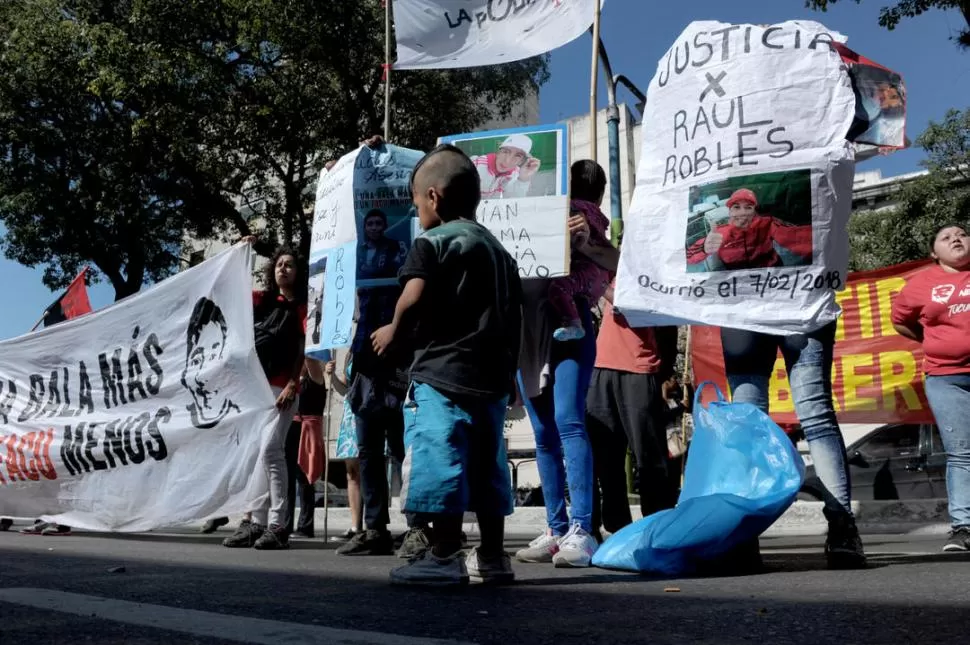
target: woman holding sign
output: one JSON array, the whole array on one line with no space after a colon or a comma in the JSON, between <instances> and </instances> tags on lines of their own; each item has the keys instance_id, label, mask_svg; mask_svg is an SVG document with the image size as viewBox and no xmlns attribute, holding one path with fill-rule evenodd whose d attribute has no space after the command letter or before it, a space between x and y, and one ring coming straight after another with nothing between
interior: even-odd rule
<instances>
[{"instance_id":1,"label":"woman holding sign","mask_svg":"<svg viewBox=\"0 0 970 645\"><path fill-rule=\"evenodd\" d=\"M952 530L943 551L964 552L970 550L970 425L966 422L970 414L970 237L962 226L949 225L940 229L931 241L931 255L936 264L912 277L893 302L892 321L898 333L921 344L924 351L925 393L937 423L947 459L947 489Z\"/></svg>"},{"instance_id":2,"label":"woman holding sign","mask_svg":"<svg viewBox=\"0 0 970 645\"><path fill-rule=\"evenodd\" d=\"M578 339L553 341L554 331L562 325L562 316L549 301L550 280L524 281L523 342L520 364L519 385L536 439L537 463L546 507L548 530L515 555L519 561L535 563L553 563L558 567L588 567L598 545L592 534L593 488L593 455L585 424L585 406L596 354L596 341L590 307L595 304L582 295L575 298L583 334ZM610 273L616 272L619 254L615 247L591 244L589 220L574 207L568 223L573 253L582 254ZM575 162L571 170L571 198L599 205L605 193L606 178L603 169L593 161ZM570 515L566 509L566 485L570 498Z\"/></svg>"}]
</instances>

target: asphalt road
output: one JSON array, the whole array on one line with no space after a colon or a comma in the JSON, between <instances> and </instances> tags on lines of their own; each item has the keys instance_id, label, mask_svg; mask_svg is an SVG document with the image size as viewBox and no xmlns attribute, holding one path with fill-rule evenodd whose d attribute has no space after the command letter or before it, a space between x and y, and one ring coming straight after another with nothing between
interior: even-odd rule
<instances>
[{"instance_id":1,"label":"asphalt road","mask_svg":"<svg viewBox=\"0 0 970 645\"><path fill-rule=\"evenodd\" d=\"M403 645L432 642L560 644L567 643L860 643L952 642L966 640L970 622L970 557L940 553L941 537L868 536L871 568L857 572L826 571L818 538L762 540L767 572L755 576L661 580L597 570L557 570L548 565L516 565L517 585L505 588L472 587L455 591L397 588L388 585L387 571L402 562L394 558L352 558L336 556L321 540L297 540L288 552L227 550L217 544L228 531L211 536L175 532L117 536L77 533L70 537L32 537L0 532L0 644L29 643L181 643L387 643ZM510 539L509 548L525 542Z\"/></svg>"}]
</instances>

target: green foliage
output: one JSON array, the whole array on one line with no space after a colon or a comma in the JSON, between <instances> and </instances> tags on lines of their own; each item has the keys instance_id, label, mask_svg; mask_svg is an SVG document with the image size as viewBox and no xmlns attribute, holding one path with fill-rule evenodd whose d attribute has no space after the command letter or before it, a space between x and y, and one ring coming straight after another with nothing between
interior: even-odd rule
<instances>
[{"instance_id":1,"label":"green foliage","mask_svg":"<svg viewBox=\"0 0 970 645\"><path fill-rule=\"evenodd\" d=\"M857 214L850 219L849 232L851 247L850 270L865 270L928 257L932 236L941 226L951 223L970 225L970 109L962 111L950 110L940 123L932 122L916 142L928 154L923 164L929 170L929 174L908 183L899 189L897 206L890 210Z\"/></svg>"},{"instance_id":2,"label":"green foliage","mask_svg":"<svg viewBox=\"0 0 970 645\"><path fill-rule=\"evenodd\" d=\"M882 7L878 24L892 31L905 18L912 18L934 9L946 10L951 9L959 10L967 24L957 35L956 40L961 47L970 47L970 4L965 0L897 0L895 5ZM816 10L825 11L830 5L835 4L838 0L805 0L805 6ZM854 0L858 3L862 0Z\"/></svg>"},{"instance_id":3,"label":"green foliage","mask_svg":"<svg viewBox=\"0 0 970 645\"><path fill-rule=\"evenodd\" d=\"M259 249L268 254L277 239L308 251L311 191L322 165L383 129L384 20L380 0L211 0L204 2L171 2L167 0L5 0L0 5L0 219L8 231L2 247L7 256L29 266L45 265L45 285L62 288L84 263L93 263L122 297L177 270L184 236L233 238L254 232L265 242ZM393 73L392 141L411 148L429 149L439 134L470 131L489 118L506 115L523 93L536 91L548 78L546 57L500 66L467 70Z\"/></svg>"}]
</instances>

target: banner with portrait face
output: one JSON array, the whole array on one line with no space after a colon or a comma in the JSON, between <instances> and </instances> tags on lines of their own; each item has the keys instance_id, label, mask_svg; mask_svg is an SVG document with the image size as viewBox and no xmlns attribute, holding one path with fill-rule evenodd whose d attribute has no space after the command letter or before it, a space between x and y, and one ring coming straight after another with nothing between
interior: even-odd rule
<instances>
[{"instance_id":1,"label":"banner with portrait face","mask_svg":"<svg viewBox=\"0 0 970 645\"><path fill-rule=\"evenodd\" d=\"M267 482L257 465L262 441L280 414L254 349L252 298L252 253L249 245L238 245L149 289L99 311L0 344L0 516L43 519L89 530L142 531L251 510L268 491Z\"/></svg>"}]
</instances>

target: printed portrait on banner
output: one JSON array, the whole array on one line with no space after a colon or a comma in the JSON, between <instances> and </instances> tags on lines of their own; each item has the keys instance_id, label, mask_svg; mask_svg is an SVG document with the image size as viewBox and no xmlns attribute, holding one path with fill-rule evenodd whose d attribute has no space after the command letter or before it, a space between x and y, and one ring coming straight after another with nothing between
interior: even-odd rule
<instances>
[{"instance_id":1,"label":"printed portrait on banner","mask_svg":"<svg viewBox=\"0 0 970 645\"><path fill-rule=\"evenodd\" d=\"M478 220L496 236L518 263L522 278L556 277L568 273L568 240L566 234L566 221L568 214L568 135L565 125L546 125L495 131L442 136L438 142L453 144L467 154L475 165L481 181L482 200L477 214Z\"/></svg>"}]
</instances>

